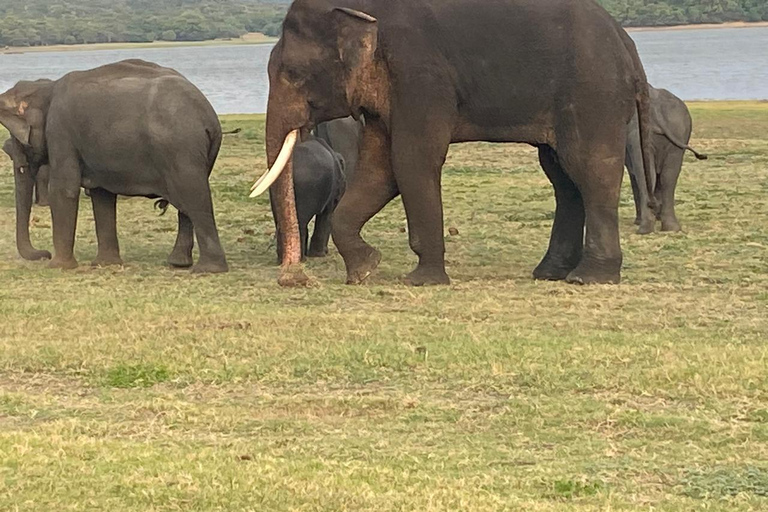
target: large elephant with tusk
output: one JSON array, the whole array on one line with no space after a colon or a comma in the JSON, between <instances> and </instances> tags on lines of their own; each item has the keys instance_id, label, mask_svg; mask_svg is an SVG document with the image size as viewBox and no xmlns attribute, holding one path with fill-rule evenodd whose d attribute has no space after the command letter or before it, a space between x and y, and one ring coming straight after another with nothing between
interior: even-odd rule
<instances>
[{"instance_id":1,"label":"large elephant with tusk","mask_svg":"<svg viewBox=\"0 0 768 512\"><path fill-rule=\"evenodd\" d=\"M376 269L382 255L359 236L363 226L398 194L402 196L409 228L409 243L419 262L405 280L412 285L446 284L450 281L445 270L441 170L450 144L469 141L522 142L538 147L541 164L554 188L557 206L549 249L534 273L535 278L583 283L618 283L622 261L618 225L618 208L628 122L638 112L646 174L650 172L650 111L647 79L631 38L595 0L294 0L284 21L282 37L273 49L269 64L270 90L268 105L266 147L270 170L254 186L253 195L271 188L283 257L282 284L297 284L307 280L299 268L300 246L294 200L291 155L297 141L319 123L352 115L366 118L357 171L335 213L332 237L346 264L348 283L361 283Z\"/></svg>"}]
</instances>

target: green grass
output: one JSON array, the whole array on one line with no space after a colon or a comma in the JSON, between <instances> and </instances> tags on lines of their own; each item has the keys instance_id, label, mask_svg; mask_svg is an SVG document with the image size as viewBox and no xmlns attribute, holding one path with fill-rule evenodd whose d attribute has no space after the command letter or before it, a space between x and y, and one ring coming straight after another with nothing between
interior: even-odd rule
<instances>
[{"instance_id":1,"label":"green grass","mask_svg":"<svg viewBox=\"0 0 768 512\"><path fill-rule=\"evenodd\" d=\"M627 183L621 211L625 267L621 286L576 287L531 281L530 273L545 249L552 220L553 196L532 149L515 145L470 144L452 148L444 174L446 226L459 232L447 238L451 287L411 289L397 283L416 261L408 247L402 203L395 202L367 226L365 236L384 251L382 267L364 287L346 287L339 255L307 264L317 284L308 290L277 288L271 215L265 199L247 200L248 187L264 167L262 116L225 116L225 128L243 127L242 134L227 137L213 180L218 223L233 271L224 276L192 276L163 266L175 236L175 215L157 216L149 200L120 200L118 220L125 268L93 269L86 264L97 253L91 207L82 202L76 251L82 267L66 273L19 260L14 248L12 175L8 163L0 177L0 510L221 511L452 511L521 510L530 511L665 510L756 511L768 509L768 222L768 103L692 104L696 125L695 146L711 156L705 163L687 159L677 195L683 234L634 235L632 202ZM32 233L38 248L50 248L50 214L35 209Z\"/></svg>"}]
</instances>

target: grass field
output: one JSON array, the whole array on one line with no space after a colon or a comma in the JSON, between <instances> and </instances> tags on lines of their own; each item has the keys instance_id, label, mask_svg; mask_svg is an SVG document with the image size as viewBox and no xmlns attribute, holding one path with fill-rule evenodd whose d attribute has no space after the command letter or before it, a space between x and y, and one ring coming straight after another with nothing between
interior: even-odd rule
<instances>
[{"instance_id":1,"label":"grass field","mask_svg":"<svg viewBox=\"0 0 768 512\"><path fill-rule=\"evenodd\" d=\"M118 218L125 268L94 269L86 265L97 251L90 204L82 203L76 251L82 267L66 273L19 260L14 248L12 176L7 162L0 176L0 511L479 511L502 510L547 511L759 511L768 505L768 103L691 104L696 125L694 145L711 155L706 163L687 159L677 197L683 234L634 235L632 199L626 180L621 212L625 265L622 285L585 287L531 281L530 273L546 249L554 197L530 147L511 145L472 144L452 148L444 174L446 226L459 231L446 239L452 286L412 290L397 283L416 261L408 247L402 205L396 201L366 227L367 238L384 251L381 269L364 287L345 287L343 265L337 254L307 265L317 282L310 290L277 288L271 217L266 200L248 201L245 192L264 166L262 117L225 116L225 128L243 127L240 135L227 137L213 180L218 221L232 271L222 276L192 276L163 266L175 238L175 214L158 217L149 200L121 200ZM49 213L36 208L32 232L38 248L51 248Z\"/></svg>"}]
</instances>

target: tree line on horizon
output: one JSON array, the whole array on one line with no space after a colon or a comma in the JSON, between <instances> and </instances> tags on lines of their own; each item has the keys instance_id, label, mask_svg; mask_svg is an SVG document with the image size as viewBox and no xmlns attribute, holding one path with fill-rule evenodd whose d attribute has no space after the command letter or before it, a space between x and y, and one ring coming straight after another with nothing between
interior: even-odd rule
<instances>
[{"instance_id":1,"label":"tree line on horizon","mask_svg":"<svg viewBox=\"0 0 768 512\"><path fill-rule=\"evenodd\" d=\"M279 36L282 21L291 0L0 0L0 46L30 46L118 42L197 41L225 38L236 38L251 32L260 32L270 36ZM623 26L655 26L743 21L768 21L768 2L764 0L598 0Z\"/></svg>"}]
</instances>

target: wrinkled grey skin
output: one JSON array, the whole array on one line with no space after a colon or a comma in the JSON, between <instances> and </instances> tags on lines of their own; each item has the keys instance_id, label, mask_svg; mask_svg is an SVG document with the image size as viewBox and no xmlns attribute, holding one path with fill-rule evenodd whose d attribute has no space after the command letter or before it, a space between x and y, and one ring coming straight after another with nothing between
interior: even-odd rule
<instances>
[{"instance_id":1,"label":"wrinkled grey skin","mask_svg":"<svg viewBox=\"0 0 768 512\"><path fill-rule=\"evenodd\" d=\"M324 140L311 136L307 140L297 145L293 155L294 177L294 188L296 200L296 208L299 226L302 257L323 257L327 256L332 224L332 215L346 189L345 168L345 160L343 156L332 149ZM314 217L315 225L311 240L309 240L309 223ZM282 255L278 246L278 262L282 261Z\"/></svg>"},{"instance_id":2,"label":"wrinkled grey skin","mask_svg":"<svg viewBox=\"0 0 768 512\"><path fill-rule=\"evenodd\" d=\"M662 221L662 231L680 231L681 227L675 212L675 192L679 176L681 172L685 151L690 151L700 160L707 159L706 155L699 154L688 145L692 131L692 119L685 103L667 90L650 87L652 136L652 161L655 183L650 184L654 190L659 211L655 212L650 208L647 183L643 165L637 116L635 115L629 125L625 163L630 175L636 209L636 221L639 234L648 234L654 231L657 218Z\"/></svg>"},{"instance_id":3,"label":"wrinkled grey skin","mask_svg":"<svg viewBox=\"0 0 768 512\"><path fill-rule=\"evenodd\" d=\"M365 123L362 115L360 120L355 120L352 116L321 123L315 129L315 135L326 142L331 148L343 157L346 165L345 172L347 182L351 182L356 171Z\"/></svg>"},{"instance_id":4,"label":"wrinkled grey skin","mask_svg":"<svg viewBox=\"0 0 768 512\"><path fill-rule=\"evenodd\" d=\"M12 160L15 182L16 224L16 237L17 249L22 258L30 260L52 259L49 251L35 249L30 242L29 225L34 194L35 203L41 206L48 206L47 192L49 167L45 165L40 165L33 154L27 154L23 145L14 138L10 138L3 144L3 150Z\"/></svg>"},{"instance_id":5,"label":"wrinkled grey skin","mask_svg":"<svg viewBox=\"0 0 768 512\"><path fill-rule=\"evenodd\" d=\"M225 272L228 268L215 223L208 179L221 144L221 126L214 110L200 91L176 71L140 60L127 60L87 71L73 72L56 81L21 82L0 96L0 121L26 150L50 165L49 198L53 223L54 255L49 266L53 268L75 268L74 242L81 186L89 190L93 205L98 243L97 265L122 264L116 230L116 195L167 199L179 212L179 232L169 263L176 267L192 267L192 252L195 234L200 248L200 258L193 272Z\"/></svg>"}]
</instances>

